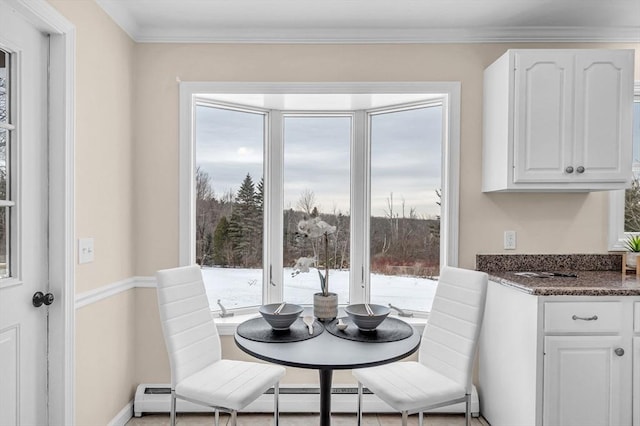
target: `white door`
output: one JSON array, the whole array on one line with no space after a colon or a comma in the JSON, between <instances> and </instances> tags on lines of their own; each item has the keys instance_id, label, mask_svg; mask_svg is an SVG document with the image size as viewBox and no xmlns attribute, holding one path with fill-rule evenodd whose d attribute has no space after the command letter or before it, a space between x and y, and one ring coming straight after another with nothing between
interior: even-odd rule
<instances>
[{"instance_id":1,"label":"white door","mask_svg":"<svg viewBox=\"0 0 640 426\"><path fill-rule=\"evenodd\" d=\"M627 181L630 176L632 157L626 153L630 152L627 148L632 138L632 115L629 107L633 102L633 56L626 51L616 51L606 52L600 51L596 54L587 51L576 55L576 83L575 100L576 104L575 121L575 154L576 178L587 181Z\"/></svg>"},{"instance_id":2,"label":"white door","mask_svg":"<svg viewBox=\"0 0 640 426\"><path fill-rule=\"evenodd\" d=\"M572 94L574 65L572 56L562 53L554 53L546 51L542 53L517 53L515 59L514 138L514 182L559 182L567 179L566 168L572 165L572 120L573 103Z\"/></svg>"},{"instance_id":3,"label":"white door","mask_svg":"<svg viewBox=\"0 0 640 426\"><path fill-rule=\"evenodd\" d=\"M47 425L47 322L48 308L44 305L36 308L31 301L35 292L48 293L48 259L47 236L48 232L47 181L48 162L47 155L47 80L48 38L26 21L15 11L0 0L0 76L3 82L0 92L0 186L0 425Z\"/></svg>"},{"instance_id":4,"label":"white door","mask_svg":"<svg viewBox=\"0 0 640 426\"><path fill-rule=\"evenodd\" d=\"M632 350L628 341L619 336L547 336L545 340L543 407L543 424L551 426L557 425L570 426L631 426L632 412L631 390Z\"/></svg>"}]
</instances>

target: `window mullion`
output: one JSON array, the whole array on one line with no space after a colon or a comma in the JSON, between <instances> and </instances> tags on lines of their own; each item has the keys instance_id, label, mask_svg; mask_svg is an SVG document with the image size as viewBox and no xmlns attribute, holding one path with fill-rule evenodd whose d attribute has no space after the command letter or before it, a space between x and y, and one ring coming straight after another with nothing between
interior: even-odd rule
<instances>
[{"instance_id":1,"label":"window mullion","mask_svg":"<svg viewBox=\"0 0 640 426\"><path fill-rule=\"evenodd\" d=\"M368 117L365 111L355 111L353 119L351 150L351 253L350 287L349 291L350 297L350 303L362 303L369 300L369 247L369 200L370 196L369 171L369 149L367 125Z\"/></svg>"},{"instance_id":2,"label":"window mullion","mask_svg":"<svg viewBox=\"0 0 640 426\"><path fill-rule=\"evenodd\" d=\"M265 229L264 248L263 303L276 303L283 299L283 207L283 160L284 156L283 125L282 112L278 110L271 110L266 121L265 156L265 204L264 208L265 214L264 225Z\"/></svg>"}]
</instances>

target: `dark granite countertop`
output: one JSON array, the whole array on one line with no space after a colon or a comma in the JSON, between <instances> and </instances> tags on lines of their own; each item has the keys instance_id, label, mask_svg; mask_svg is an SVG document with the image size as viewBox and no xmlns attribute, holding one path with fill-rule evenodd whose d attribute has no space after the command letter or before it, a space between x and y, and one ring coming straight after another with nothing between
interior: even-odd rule
<instances>
[{"instance_id":1,"label":"dark granite countertop","mask_svg":"<svg viewBox=\"0 0 640 426\"><path fill-rule=\"evenodd\" d=\"M513 271L502 271L498 272L489 272L489 279L502 284L533 295L546 296L568 295L579 296L640 296L640 280L634 275L624 275L619 271L559 271L562 272L575 273L578 277L562 277L552 276L544 278L522 276Z\"/></svg>"},{"instance_id":2,"label":"dark granite countertop","mask_svg":"<svg viewBox=\"0 0 640 426\"><path fill-rule=\"evenodd\" d=\"M560 295L581 296L640 296L640 279L634 273L622 274L622 254L610 253L609 254L527 255L476 255L476 269L487 272L491 280L529 294L541 296L556 296ZM577 275L574 277L550 276L544 274L554 272ZM539 275L523 276L522 272L532 272Z\"/></svg>"}]
</instances>

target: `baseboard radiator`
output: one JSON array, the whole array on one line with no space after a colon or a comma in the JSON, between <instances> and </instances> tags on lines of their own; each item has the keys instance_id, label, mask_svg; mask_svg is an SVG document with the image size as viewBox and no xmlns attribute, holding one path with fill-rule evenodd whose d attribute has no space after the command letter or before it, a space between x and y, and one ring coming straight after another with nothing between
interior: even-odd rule
<instances>
[{"instance_id":1,"label":"baseboard radiator","mask_svg":"<svg viewBox=\"0 0 640 426\"><path fill-rule=\"evenodd\" d=\"M311 385L282 385L280 389L280 411L284 413L309 413L318 412L319 406L319 387ZM137 388L134 403L134 416L139 417L146 413L159 413L170 412L170 386L166 384L140 384ZM357 386L337 386L332 389L331 409L335 413L355 413L357 409ZM392 408L366 389L363 396L363 412L380 413L395 412ZM271 389L241 411L246 412L264 413L273 412L273 389ZM182 400L177 400L177 411L185 413L210 412L211 410L205 407ZM458 403L450 406L432 410L432 412L447 413L464 413L465 407L463 403ZM474 417L479 416L479 403L476 388L473 388L471 410Z\"/></svg>"}]
</instances>

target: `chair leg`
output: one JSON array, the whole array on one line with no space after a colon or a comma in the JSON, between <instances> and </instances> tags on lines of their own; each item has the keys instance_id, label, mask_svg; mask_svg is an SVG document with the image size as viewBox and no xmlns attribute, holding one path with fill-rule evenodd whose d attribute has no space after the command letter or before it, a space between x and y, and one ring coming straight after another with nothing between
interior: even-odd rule
<instances>
[{"instance_id":1,"label":"chair leg","mask_svg":"<svg viewBox=\"0 0 640 426\"><path fill-rule=\"evenodd\" d=\"M466 406L465 410L466 426L470 426L471 412L471 395L466 393L465 398L466 398L465 405Z\"/></svg>"},{"instance_id":2,"label":"chair leg","mask_svg":"<svg viewBox=\"0 0 640 426\"><path fill-rule=\"evenodd\" d=\"M402 411L402 426L407 426L408 424L408 411Z\"/></svg>"},{"instance_id":3,"label":"chair leg","mask_svg":"<svg viewBox=\"0 0 640 426\"><path fill-rule=\"evenodd\" d=\"M171 391L170 416L170 424L171 426L175 426L176 424L176 398L175 391L173 388Z\"/></svg>"},{"instance_id":4,"label":"chair leg","mask_svg":"<svg viewBox=\"0 0 640 426\"><path fill-rule=\"evenodd\" d=\"M215 421L215 426L219 426L219 411L216 407L216 409L214 409Z\"/></svg>"},{"instance_id":5,"label":"chair leg","mask_svg":"<svg viewBox=\"0 0 640 426\"><path fill-rule=\"evenodd\" d=\"M274 384L274 424L275 426L279 426L279 383Z\"/></svg>"},{"instance_id":6,"label":"chair leg","mask_svg":"<svg viewBox=\"0 0 640 426\"><path fill-rule=\"evenodd\" d=\"M230 425L232 426L236 426L237 424L237 412L236 410L232 410L231 413L231 421Z\"/></svg>"},{"instance_id":7,"label":"chair leg","mask_svg":"<svg viewBox=\"0 0 640 426\"><path fill-rule=\"evenodd\" d=\"M362 409L363 388L362 382L358 382L358 386L357 415L357 425L360 426L362 425L362 414L363 416Z\"/></svg>"},{"instance_id":8,"label":"chair leg","mask_svg":"<svg viewBox=\"0 0 640 426\"><path fill-rule=\"evenodd\" d=\"M419 412L418 416L419 418L419 426L423 426L423 412Z\"/></svg>"}]
</instances>

